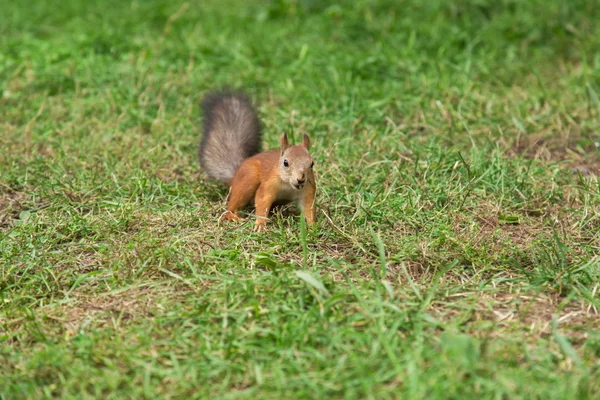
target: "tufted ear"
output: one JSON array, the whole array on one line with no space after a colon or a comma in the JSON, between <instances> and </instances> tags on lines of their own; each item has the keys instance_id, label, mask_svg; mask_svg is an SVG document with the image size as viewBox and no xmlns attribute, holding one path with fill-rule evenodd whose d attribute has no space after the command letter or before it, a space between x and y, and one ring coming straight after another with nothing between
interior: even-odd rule
<instances>
[{"instance_id":1,"label":"tufted ear","mask_svg":"<svg viewBox=\"0 0 600 400\"><path fill-rule=\"evenodd\" d=\"M281 136L280 143L281 154L283 154L285 150L289 147L290 147L289 144L287 136L285 132L283 132Z\"/></svg>"},{"instance_id":2,"label":"tufted ear","mask_svg":"<svg viewBox=\"0 0 600 400\"><path fill-rule=\"evenodd\" d=\"M304 134L303 137L303 147L308 151L310 147L310 140L308 135L306 134Z\"/></svg>"}]
</instances>

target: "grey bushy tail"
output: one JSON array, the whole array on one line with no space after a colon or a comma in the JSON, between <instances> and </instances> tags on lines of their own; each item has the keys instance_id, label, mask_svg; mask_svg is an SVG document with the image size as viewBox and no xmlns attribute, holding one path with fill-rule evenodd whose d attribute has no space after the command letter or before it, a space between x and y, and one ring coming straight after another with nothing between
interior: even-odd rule
<instances>
[{"instance_id":1,"label":"grey bushy tail","mask_svg":"<svg viewBox=\"0 0 600 400\"><path fill-rule=\"evenodd\" d=\"M204 116L203 136L200 145L199 152L200 164L210 178L229 183L232 179L237 169L243 160L260 152L261 140L261 126L256 112L247 96L240 92L225 91L212 93L206 96L201 105Z\"/></svg>"}]
</instances>

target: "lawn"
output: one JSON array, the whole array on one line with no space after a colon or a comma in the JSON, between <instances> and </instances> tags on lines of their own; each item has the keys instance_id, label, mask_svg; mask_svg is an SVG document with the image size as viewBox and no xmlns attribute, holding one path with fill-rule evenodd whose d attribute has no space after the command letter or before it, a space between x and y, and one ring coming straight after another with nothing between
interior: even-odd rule
<instances>
[{"instance_id":1,"label":"lawn","mask_svg":"<svg viewBox=\"0 0 600 400\"><path fill-rule=\"evenodd\" d=\"M319 1L315 0L243 1L158 0L116 1L38 0L26 2L0 1L0 398L260 398L545 399L600 398L600 0ZM316 227L305 227L292 206L274 211L265 232L254 232L251 208L243 224L218 224L228 189L205 178L196 157L203 118L198 105L206 91L225 86L244 89L256 102L264 127L264 149L275 147L283 130L296 142L309 133L318 181Z\"/></svg>"}]
</instances>

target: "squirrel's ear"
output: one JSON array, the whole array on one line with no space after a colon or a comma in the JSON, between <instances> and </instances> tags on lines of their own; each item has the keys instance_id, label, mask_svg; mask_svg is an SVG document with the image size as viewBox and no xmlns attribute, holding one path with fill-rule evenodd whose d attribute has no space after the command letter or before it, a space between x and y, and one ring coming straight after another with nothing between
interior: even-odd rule
<instances>
[{"instance_id":1,"label":"squirrel's ear","mask_svg":"<svg viewBox=\"0 0 600 400\"><path fill-rule=\"evenodd\" d=\"M310 140L308 135L306 134L304 134L303 137L303 147L308 151L310 147Z\"/></svg>"},{"instance_id":2,"label":"squirrel's ear","mask_svg":"<svg viewBox=\"0 0 600 400\"><path fill-rule=\"evenodd\" d=\"M283 153L289 146L289 144L286 133L284 131L281 136L280 142L281 150L282 155Z\"/></svg>"}]
</instances>

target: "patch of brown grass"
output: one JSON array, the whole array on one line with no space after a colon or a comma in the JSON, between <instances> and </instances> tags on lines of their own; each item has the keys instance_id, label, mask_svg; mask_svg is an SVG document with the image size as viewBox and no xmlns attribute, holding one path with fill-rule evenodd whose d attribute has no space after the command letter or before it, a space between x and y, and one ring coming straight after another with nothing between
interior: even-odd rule
<instances>
[{"instance_id":1,"label":"patch of brown grass","mask_svg":"<svg viewBox=\"0 0 600 400\"><path fill-rule=\"evenodd\" d=\"M559 163L570 169L575 173L580 173L585 176L592 175L600 175L600 134L587 135L582 129L580 121L589 118L584 110L575 110L571 115L563 114L558 114L550 121L550 125L532 133L526 134L519 132L515 137L507 152L508 156L522 156L547 163Z\"/></svg>"},{"instance_id":2,"label":"patch of brown grass","mask_svg":"<svg viewBox=\"0 0 600 400\"><path fill-rule=\"evenodd\" d=\"M27 198L26 194L22 192L13 191L10 191L3 193L0 192L0 229L11 227L13 224L13 220L17 218L23 209L23 204Z\"/></svg>"},{"instance_id":3,"label":"patch of brown grass","mask_svg":"<svg viewBox=\"0 0 600 400\"><path fill-rule=\"evenodd\" d=\"M508 284L476 293L472 291L467 291L436 300L429 310L435 317L447 322L464 319L467 313L466 325L474 327L474 333L482 334L480 327L482 322L491 322L493 329L485 334L492 338L501 336L508 332L520 332L523 336L523 340L534 341L542 337L546 337L552 333L552 323L555 318L560 332L568 337L573 344L581 344L586 340L590 331L600 329L600 311L592 304L583 301L567 300L555 294L531 290L521 285ZM596 285L594 293L600 288ZM447 306L453 304L452 308ZM462 307L457 306L462 303Z\"/></svg>"},{"instance_id":4,"label":"patch of brown grass","mask_svg":"<svg viewBox=\"0 0 600 400\"><path fill-rule=\"evenodd\" d=\"M171 281L168 285L152 284L138 286L101 294L92 294L81 291L75 291L70 294L68 300L43 307L38 311L48 318L59 323L66 335L72 336L90 327L98 328L107 326L120 327L124 325L149 318L158 313L165 311L164 304L181 299L187 295L191 289L183 285L174 285Z\"/></svg>"}]
</instances>

